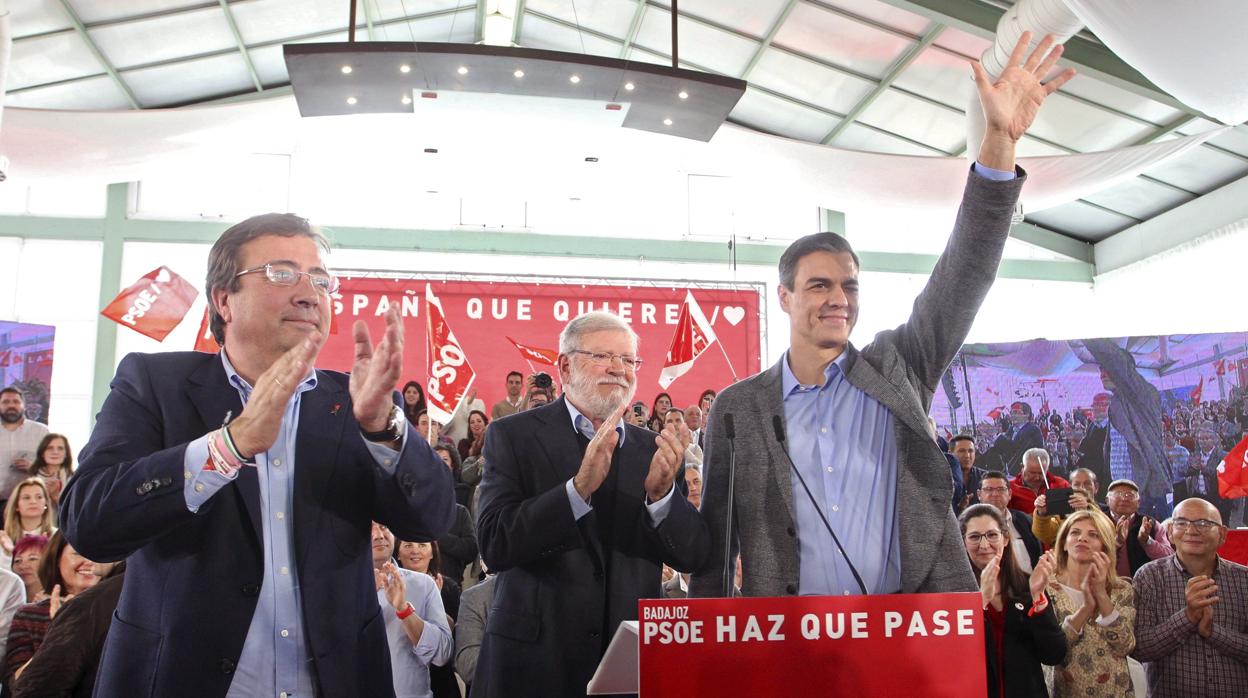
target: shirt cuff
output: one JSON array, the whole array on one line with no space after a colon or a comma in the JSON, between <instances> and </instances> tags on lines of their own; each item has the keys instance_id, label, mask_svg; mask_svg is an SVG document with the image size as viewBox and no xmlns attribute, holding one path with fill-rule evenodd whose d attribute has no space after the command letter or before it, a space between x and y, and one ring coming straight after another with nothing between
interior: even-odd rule
<instances>
[{"instance_id":1,"label":"shirt cuff","mask_svg":"<svg viewBox=\"0 0 1248 698\"><path fill-rule=\"evenodd\" d=\"M396 451L385 445L380 443L371 442L361 437L377 465L388 474L393 474L397 466L397 461L401 456L406 445L408 437L408 429L405 427L400 438L399 449Z\"/></svg>"},{"instance_id":2,"label":"shirt cuff","mask_svg":"<svg viewBox=\"0 0 1248 698\"><path fill-rule=\"evenodd\" d=\"M672 498L676 490L674 483L666 496L655 502L646 504L647 511L654 526L657 527L664 521L670 510Z\"/></svg>"},{"instance_id":3,"label":"shirt cuff","mask_svg":"<svg viewBox=\"0 0 1248 698\"><path fill-rule=\"evenodd\" d=\"M1116 623L1119 619L1120 615L1117 609L1116 609L1107 616L1099 616L1096 621L1097 624L1103 627L1108 627Z\"/></svg>"},{"instance_id":4,"label":"shirt cuff","mask_svg":"<svg viewBox=\"0 0 1248 698\"><path fill-rule=\"evenodd\" d=\"M206 470L204 467L209 458L208 443L211 432L188 444L184 457L184 498L189 511L196 514L199 508L220 489L237 477L237 469L230 478L216 470Z\"/></svg>"},{"instance_id":5,"label":"shirt cuff","mask_svg":"<svg viewBox=\"0 0 1248 698\"><path fill-rule=\"evenodd\" d=\"M578 520L587 514L592 510L592 506L581 497L575 488L573 479L569 479L566 483L566 489L573 515L575 520Z\"/></svg>"},{"instance_id":6,"label":"shirt cuff","mask_svg":"<svg viewBox=\"0 0 1248 698\"><path fill-rule=\"evenodd\" d=\"M988 167L976 161L972 166L972 171L982 178L994 181L1009 181L1017 178L1016 172L1012 171L1004 171Z\"/></svg>"}]
</instances>

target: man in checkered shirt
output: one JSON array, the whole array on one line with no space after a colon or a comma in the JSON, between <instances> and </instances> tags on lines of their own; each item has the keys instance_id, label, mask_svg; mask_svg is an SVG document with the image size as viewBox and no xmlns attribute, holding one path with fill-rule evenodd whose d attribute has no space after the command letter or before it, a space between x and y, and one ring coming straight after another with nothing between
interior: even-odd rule
<instances>
[{"instance_id":1,"label":"man in checkered shirt","mask_svg":"<svg viewBox=\"0 0 1248 698\"><path fill-rule=\"evenodd\" d=\"M1176 554L1150 562L1140 568L1134 579L1137 611L1135 658L1146 663L1150 698L1227 698L1244 695L1248 687L1248 567L1218 557L1217 551L1228 535L1217 508L1205 500L1191 498L1177 506L1168 532Z\"/></svg>"}]
</instances>

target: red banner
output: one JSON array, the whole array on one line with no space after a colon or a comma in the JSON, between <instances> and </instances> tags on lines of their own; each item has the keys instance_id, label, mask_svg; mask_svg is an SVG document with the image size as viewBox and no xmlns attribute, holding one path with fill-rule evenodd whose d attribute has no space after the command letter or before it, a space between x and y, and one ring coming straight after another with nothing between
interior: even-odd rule
<instances>
[{"instance_id":1,"label":"red banner","mask_svg":"<svg viewBox=\"0 0 1248 698\"><path fill-rule=\"evenodd\" d=\"M209 307L205 308L193 349L197 351L209 353L216 353L220 351L220 346L217 342L211 330L210 323Z\"/></svg>"},{"instance_id":2,"label":"red banner","mask_svg":"<svg viewBox=\"0 0 1248 698\"><path fill-rule=\"evenodd\" d=\"M158 341L162 341L182 320L198 295L198 291L184 279L166 267L162 266L145 275L139 280L123 291L100 313L104 316Z\"/></svg>"},{"instance_id":3,"label":"red banner","mask_svg":"<svg viewBox=\"0 0 1248 698\"><path fill-rule=\"evenodd\" d=\"M526 361L539 363L551 366L558 366L557 362L558 352L554 350L534 347L520 343L510 337L506 338L512 343Z\"/></svg>"},{"instance_id":4,"label":"red banner","mask_svg":"<svg viewBox=\"0 0 1248 698\"><path fill-rule=\"evenodd\" d=\"M1225 499L1233 499L1248 496L1248 437L1246 437L1227 453L1217 469L1219 495Z\"/></svg>"},{"instance_id":5,"label":"red banner","mask_svg":"<svg viewBox=\"0 0 1248 698\"><path fill-rule=\"evenodd\" d=\"M463 350L446 320L441 303L434 293L431 284L426 283L426 297L428 354L429 360L428 371L429 377L426 387L426 397L430 419L447 424L476 379L475 373Z\"/></svg>"},{"instance_id":6,"label":"red banner","mask_svg":"<svg viewBox=\"0 0 1248 698\"><path fill-rule=\"evenodd\" d=\"M476 371L476 393L488 406L505 397L505 375L511 370L528 371L508 337L519 339L529 346L556 347L562 327L583 312L606 309L621 315L640 337L640 355L646 362L638 376L637 399L650 402L659 390L658 380L677 322L686 289L681 287L623 286L475 281L430 281L415 279L344 278L334 308L336 321L348 329L357 319L365 321L375 339L384 331L384 311L398 303L405 322L406 346L402 383L413 379L427 386L427 336L423 296L427 282L441 301L446 323L454 328L458 344ZM761 350L760 295L754 290L697 289L698 301L729 357L716 350L703 355L670 391L676 406L694 405L705 388L718 390L732 382L729 358L737 376L748 376L759 371ZM350 331L330 335L317 363L323 368L350 371L354 355ZM558 382L557 371L548 370Z\"/></svg>"},{"instance_id":7,"label":"red banner","mask_svg":"<svg viewBox=\"0 0 1248 698\"><path fill-rule=\"evenodd\" d=\"M640 696L749 696L782 695L860 698L867 696L924 696L930 698L974 698L986 696L987 689L981 597L978 593L869 596L643 600L639 603L639 636Z\"/></svg>"},{"instance_id":8,"label":"red banner","mask_svg":"<svg viewBox=\"0 0 1248 698\"><path fill-rule=\"evenodd\" d=\"M1227 539L1218 551L1218 554L1225 559L1244 565L1248 565L1248 531L1244 530L1229 530L1227 533Z\"/></svg>"}]
</instances>

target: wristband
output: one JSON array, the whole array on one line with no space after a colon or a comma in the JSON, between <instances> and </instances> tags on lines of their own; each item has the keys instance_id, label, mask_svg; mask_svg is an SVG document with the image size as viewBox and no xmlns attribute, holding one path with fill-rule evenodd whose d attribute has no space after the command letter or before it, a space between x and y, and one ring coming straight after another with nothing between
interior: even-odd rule
<instances>
[{"instance_id":1,"label":"wristband","mask_svg":"<svg viewBox=\"0 0 1248 698\"><path fill-rule=\"evenodd\" d=\"M396 611L396 617L401 620L404 620L415 613L415 608L409 601L402 610Z\"/></svg>"},{"instance_id":2,"label":"wristband","mask_svg":"<svg viewBox=\"0 0 1248 698\"><path fill-rule=\"evenodd\" d=\"M210 434L207 443L209 458L204 467L207 470L214 470L231 479L242 465L232 459L232 455L227 455L222 449L222 438L219 430Z\"/></svg>"},{"instance_id":3,"label":"wristband","mask_svg":"<svg viewBox=\"0 0 1248 698\"><path fill-rule=\"evenodd\" d=\"M1048 597L1043 595L1034 599L1033 600L1033 604L1026 614L1030 617L1043 613L1047 609L1048 603Z\"/></svg>"},{"instance_id":4,"label":"wristband","mask_svg":"<svg viewBox=\"0 0 1248 698\"><path fill-rule=\"evenodd\" d=\"M227 425L223 425L220 431L225 444L228 450L241 464L252 465L256 465L255 457L254 455L250 458L243 456L235 444L230 433Z\"/></svg>"}]
</instances>

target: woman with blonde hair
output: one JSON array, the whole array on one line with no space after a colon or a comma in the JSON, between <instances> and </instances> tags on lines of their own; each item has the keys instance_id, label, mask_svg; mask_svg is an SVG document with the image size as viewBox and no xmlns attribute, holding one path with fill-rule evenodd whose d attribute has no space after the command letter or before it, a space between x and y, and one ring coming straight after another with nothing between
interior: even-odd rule
<instances>
[{"instance_id":1,"label":"woman with blonde hair","mask_svg":"<svg viewBox=\"0 0 1248 698\"><path fill-rule=\"evenodd\" d=\"M1055 543L1056 575L1048 586L1068 645L1066 660L1054 670L1054 696L1135 696L1126 658L1135 647L1134 626L1135 615L1133 587L1115 574L1116 538L1114 526L1106 516L1097 510L1080 510L1068 516L1059 529Z\"/></svg>"},{"instance_id":2,"label":"woman with blonde hair","mask_svg":"<svg viewBox=\"0 0 1248 698\"><path fill-rule=\"evenodd\" d=\"M4 513L4 529L0 537L3 553L11 558L15 541L26 535L37 535L50 536L55 529L50 497L44 481L37 477L30 477L18 483L9 497Z\"/></svg>"}]
</instances>

